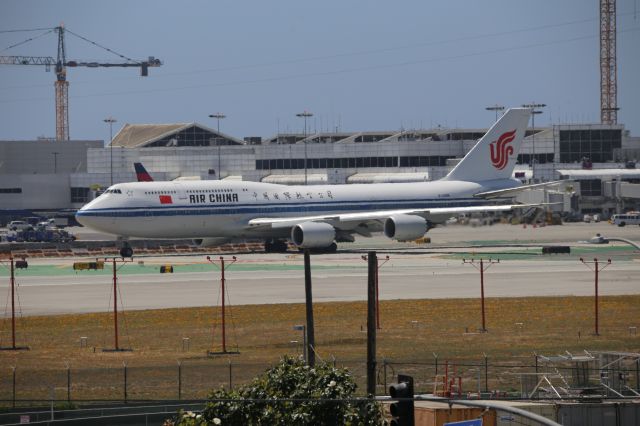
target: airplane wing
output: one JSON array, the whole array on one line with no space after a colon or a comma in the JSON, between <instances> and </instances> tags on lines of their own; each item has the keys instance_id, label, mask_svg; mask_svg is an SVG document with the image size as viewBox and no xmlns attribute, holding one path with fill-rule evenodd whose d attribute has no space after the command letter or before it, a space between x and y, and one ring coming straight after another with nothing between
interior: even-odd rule
<instances>
[{"instance_id":1,"label":"airplane wing","mask_svg":"<svg viewBox=\"0 0 640 426\"><path fill-rule=\"evenodd\" d=\"M391 216L400 215L415 215L423 217L428 220L434 216L452 215L464 213L483 212L496 212L539 207L543 204L522 204L500 205L456 207L417 209L406 209L382 210L366 212L337 214L280 218L256 218L249 221L247 227L251 229L262 228L273 228L271 229L292 227L303 222L321 222L328 223L339 229L350 229L360 224L375 221L383 221Z\"/></svg>"},{"instance_id":2,"label":"airplane wing","mask_svg":"<svg viewBox=\"0 0 640 426\"><path fill-rule=\"evenodd\" d=\"M499 197L508 196L512 196L517 193L522 191L531 189L557 185L569 182L568 180L560 180L556 181L534 184L520 186L512 188L483 192L475 194L474 193L474 197L479 198L489 199Z\"/></svg>"}]
</instances>

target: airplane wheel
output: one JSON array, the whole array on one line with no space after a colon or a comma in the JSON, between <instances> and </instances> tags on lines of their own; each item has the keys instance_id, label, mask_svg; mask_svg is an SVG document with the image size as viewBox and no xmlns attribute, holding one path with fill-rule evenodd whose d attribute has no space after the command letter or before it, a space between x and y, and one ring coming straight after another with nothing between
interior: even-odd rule
<instances>
[{"instance_id":1,"label":"airplane wheel","mask_svg":"<svg viewBox=\"0 0 640 426\"><path fill-rule=\"evenodd\" d=\"M288 247L287 242L283 240L276 240L273 245L273 251L276 252L280 253L284 253L287 251Z\"/></svg>"},{"instance_id":2,"label":"airplane wheel","mask_svg":"<svg viewBox=\"0 0 640 426\"><path fill-rule=\"evenodd\" d=\"M131 258L133 255L133 249L129 246L125 246L120 249L120 253L121 257L126 258Z\"/></svg>"},{"instance_id":3,"label":"airplane wheel","mask_svg":"<svg viewBox=\"0 0 640 426\"><path fill-rule=\"evenodd\" d=\"M285 240L271 239L270 240L266 240L264 245L264 249L266 253L285 253L288 248L287 242Z\"/></svg>"}]
</instances>

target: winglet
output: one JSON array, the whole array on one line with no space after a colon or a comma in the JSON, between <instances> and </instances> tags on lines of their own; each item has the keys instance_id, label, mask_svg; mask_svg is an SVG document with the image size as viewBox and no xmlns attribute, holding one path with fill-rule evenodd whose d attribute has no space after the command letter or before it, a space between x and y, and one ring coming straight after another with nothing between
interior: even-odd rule
<instances>
[{"instance_id":1,"label":"winglet","mask_svg":"<svg viewBox=\"0 0 640 426\"><path fill-rule=\"evenodd\" d=\"M153 181L152 177L150 175L146 170L142 164L143 163L134 163L134 166L138 182L149 182Z\"/></svg>"}]
</instances>

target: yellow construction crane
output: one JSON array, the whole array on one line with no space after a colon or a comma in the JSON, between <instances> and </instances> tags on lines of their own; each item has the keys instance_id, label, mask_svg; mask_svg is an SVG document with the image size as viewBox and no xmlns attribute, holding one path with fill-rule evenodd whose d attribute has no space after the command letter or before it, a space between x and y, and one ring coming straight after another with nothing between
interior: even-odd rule
<instances>
[{"instance_id":1,"label":"yellow construction crane","mask_svg":"<svg viewBox=\"0 0 640 426\"><path fill-rule=\"evenodd\" d=\"M56 140L61 141L69 140L68 95L68 89L69 83L66 76L66 67L139 67L143 77L148 75L148 68L163 65L159 59L151 57L144 61L137 61L126 57L70 31L65 29L63 25L50 29L40 36L56 31L58 38L58 46L57 59L46 56L0 56L0 64L9 65L44 65L47 71L54 66L56 71L55 92L56 118ZM119 56L128 61L123 63L104 63L67 60L65 50L65 31L85 41ZM11 46L10 48L36 39L32 38Z\"/></svg>"}]
</instances>

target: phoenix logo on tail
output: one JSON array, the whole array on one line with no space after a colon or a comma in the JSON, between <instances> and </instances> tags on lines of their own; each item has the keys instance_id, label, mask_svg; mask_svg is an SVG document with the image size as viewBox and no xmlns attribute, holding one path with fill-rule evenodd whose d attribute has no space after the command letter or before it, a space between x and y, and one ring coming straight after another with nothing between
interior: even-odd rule
<instances>
[{"instance_id":1,"label":"phoenix logo on tail","mask_svg":"<svg viewBox=\"0 0 640 426\"><path fill-rule=\"evenodd\" d=\"M501 170L505 168L509 160L509 156L513 154L514 148L510 144L514 140L515 136L516 130L511 130L513 131L503 133L498 139L497 141L493 141L490 145L490 156L492 164L496 169Z\"/></svg>"}]
</instances>

